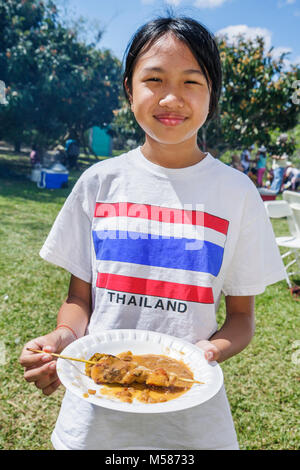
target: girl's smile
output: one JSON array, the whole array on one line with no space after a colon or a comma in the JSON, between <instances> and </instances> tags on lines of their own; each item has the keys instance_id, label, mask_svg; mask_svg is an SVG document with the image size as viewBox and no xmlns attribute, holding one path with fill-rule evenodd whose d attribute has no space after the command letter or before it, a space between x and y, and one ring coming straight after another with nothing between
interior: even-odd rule
<instances>
[{"instance_id":1,"label":"girl's smile","mask_svg":"<svg viewBox=\"0 0 300 470\"><path fill-rule=\"evenodd\" d=\"M187 118L178 114L177 115L175 114L164 113L153 116L158 120L158 121L167 126L178 126L176 125L183 123L185 120Z\"/></svg>"}]
</instances>

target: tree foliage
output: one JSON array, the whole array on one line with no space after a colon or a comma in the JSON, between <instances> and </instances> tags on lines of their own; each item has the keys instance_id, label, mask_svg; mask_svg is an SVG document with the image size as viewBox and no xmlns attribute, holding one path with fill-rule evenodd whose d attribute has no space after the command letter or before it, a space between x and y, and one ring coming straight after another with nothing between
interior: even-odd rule
<instances>
[{"instance_id":1,"label":"tree foliage","mask_svg":"<svg viewBox=\"0 0 300 470\"><path fill-rule=\"evenodd\" d=\"M223 85L218 114L215 119L207 122L199 132L199 145L204 149L223 151L230 148L235 149L247 147L253 144L271 146L274 150L278 147L271 137L273 131L284 132L296 126L299 113L299 106L292 102L292 97L295 93L294 82L300 79L300 67L291 67L288 71L285 64L286 54L282 54L278 59L274 58L271 50L266 52L263 37L248 41L242 35L236 44L232 45L223 37L218 40L223 72ZM128 139L141 140L141 131L132 114L125 102L113 122L114 135L123 135ZM278 151L287 150L292 151L294 143L290 140L288 144L279 147Z\"/></svg>"},{"instance_id":2,"label":"tree foliage","mask_svg":"<svg viewBox=\"0 0 300 470\"><path fill-rule=\"evenodd\" d=\"M121 63L109 51L96 49L93 44L89 45L79 41L76 32L66 28L59 22L56 6L51 0L47 2L32 0L0 0L0 78L6 85L8 105L0 107L0 119L1 137L16 144L23 142L30 143L34 141L45 147L55 143L71 132L82 141L86 130L95 125L105 127L113 120L113 110L118 107L120 88Z\"/></svg>"},{"instance_id":3,"label":"tree foliage","mask_svg":"<svg viewBox=\"0 0 300 470\"><path fill-rule=\"evenodd\" d=\"M110 127L110 134L114 137L114 141L116 149L123 149L130 148L130 141L132 144L132 146L144 143L144 132L137 122L132 112L128 103L124 97L120 97L121 107L113 113L115 116L112 123Z\"/></svg>"},{"instance_id":4,"label":"tree foliage","mask_svg":"<svg viewBox=\"0 0 300 470\"><path fill-rule=\"evenodd\" d=\"M206 124L205 131L208 146L218 146L221 150L229 147L234 148L246 147L254 143L268 145L271 140L270 133L274 130L284 132L294 127L297 123L299 112L299 106L292 102L292 97L295 92L293 84L300 76L300 67L291 67L288 71L285 64L286 54L282 54L279 58L275 59L271 51L265 51L264 39L258 37L255 41L246 39L242 35L236 44L229 44L224 37L219 39L219 47L223 69L223 87L219 110L219 115L216 121L212 121Z\"/></svg>"},{"instance_id":5,"label":"tree foliage","mask_svg":"<svg viewBox=\"0 0 300 470\"><path fill-rule=\"evenodd\" d=\"M15 144L16 148L23 142L30 143L34 141L46 147L54 144L72 132L84 144L85 131L93 126L108 127L119 147L125 146L129 139L141 144L144 135L121 93L121 64L110 52L97 49L96 45L101 38L101 31L97 29L96 40L89 44L79 38L78 25L60 21L55 3L51 0L0 0L0 80L5 81L7 105L0 105L0 137ZM235 44L230 44L225 37L218 39L223 69L223 87L218 114L215 120L208 122L199 132L200 145L204 148L223 150L248 146L254 143L273 146L272 136L275 130L279 134L287 131L296 125L300 106L291 100L295 92L293 85L300 77L300 67L291 67L287 70L285 63L286 53L275 59L272 50L266 51L263 39L249 40L241 36Z\"/></svg>"}]
</instances>

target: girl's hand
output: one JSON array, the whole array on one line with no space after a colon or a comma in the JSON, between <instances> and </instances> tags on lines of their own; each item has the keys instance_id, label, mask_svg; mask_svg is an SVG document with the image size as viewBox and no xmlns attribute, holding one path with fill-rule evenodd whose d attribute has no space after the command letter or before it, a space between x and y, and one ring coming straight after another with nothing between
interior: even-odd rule
<instances>
[{"instance_id":1,"label":"girl's hand","mask_svg":"<svg viewBox=\"0 0 300 470\"><path fill-rule=\"evenodd\" d=\"M202 340L198 342L197 341L196 346L197 346L204 350L204 355L206 360L210 362L211 361L217 361L220 359L221 353L220 349L214 344L211 342L207 340Z\"/></svg>"},{"instance_id":2,"label":"girl's hand","mask_svg":"<svg viewBox=\"0 0 300 470\"><path fill-rule=\"evenodd\" d=\"M71 332L63 328L61 328L46 335L34 339L25 344L19 359L20 364L25 368L24 377L27 382L34 382L36 387L42 390L45 395L50 395L58 388L61 383L56 372L56 360L49 354L46 352L54 352L59 353L69 344L75 339ZM45 351L45 354L34 353L26 349L29 348Z\"/></svg>"}]
</instances>

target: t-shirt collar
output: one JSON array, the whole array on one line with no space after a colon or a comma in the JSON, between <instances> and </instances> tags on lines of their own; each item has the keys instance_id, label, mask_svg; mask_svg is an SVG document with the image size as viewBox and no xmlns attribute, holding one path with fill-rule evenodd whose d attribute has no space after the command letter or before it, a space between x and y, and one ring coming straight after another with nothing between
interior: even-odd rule
<instances>
[{"instance_id":1,"label":"t-shirt collar","mask_svg":"<svg viewBox=\"0 0 300 470\"><path fill-rule=\"evenodd\" d=\"M205 152L205 158L193 165L187 167L179 168L167 168L152 162L145 157L141 150L141 146L140 146L130 152L130 156L134 164L138 166L159 176L170 178L178 178L197 175L207 169L215 160L213 156L209 152Z\"/></svg>"}]
</instances>

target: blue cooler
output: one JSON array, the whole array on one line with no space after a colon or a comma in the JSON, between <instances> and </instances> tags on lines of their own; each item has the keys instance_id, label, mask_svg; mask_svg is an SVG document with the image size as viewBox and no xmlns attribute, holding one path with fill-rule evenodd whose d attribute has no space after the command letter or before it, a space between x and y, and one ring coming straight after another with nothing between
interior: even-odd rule
<instances>
[{"instance_id":1,"label":"blue cooler","mask_svg":"<svg viewBox=\"0 0 300 470\"><path fill-rule=\"evenodd\" d=\"M51 169L47 169L43 168L41 171L41 176L40 181L38 184L38 188L57 189L61 188L67 186L69 173L64 166L59 164L55 164Z\"/></svg>"}]
</instances>

